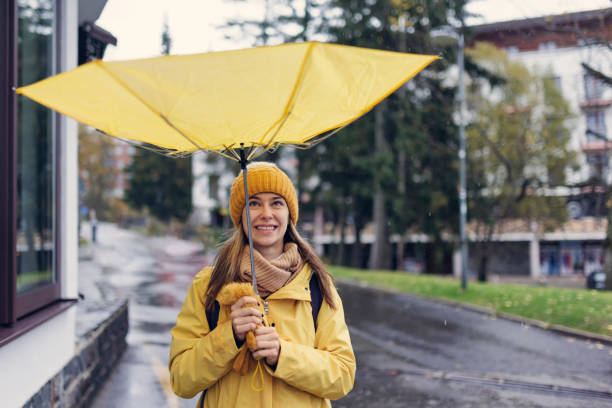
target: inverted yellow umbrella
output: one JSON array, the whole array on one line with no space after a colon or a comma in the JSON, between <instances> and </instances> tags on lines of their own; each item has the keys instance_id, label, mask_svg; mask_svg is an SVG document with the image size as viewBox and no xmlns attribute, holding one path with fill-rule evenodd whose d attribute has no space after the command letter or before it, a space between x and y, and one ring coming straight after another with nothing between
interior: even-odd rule
<instances>
[{"instance_id":1,"label":"inverted yellow umbrella","mask_svg":"<svg viewBox=\"0 0 612 408\"><path fill-rule=\"evenodd\" d=\"M305 42L240 50L180 56L171 56L116 62L93 61L72 70L17 89L17 93L22 94L46 106L108 134L172 156L184 156L199 150L211 151L240 162L243 171L246 200L248 196L246 164L259 154L283 144L307 147L321 140L363 115L434 60L437 56L402 53L314 42ZM249 206L245 205L247 212L249 243L252 258L252 245ZM253 262L251 262L254 288L257 289Z\"/></svg>"}]
</instances>

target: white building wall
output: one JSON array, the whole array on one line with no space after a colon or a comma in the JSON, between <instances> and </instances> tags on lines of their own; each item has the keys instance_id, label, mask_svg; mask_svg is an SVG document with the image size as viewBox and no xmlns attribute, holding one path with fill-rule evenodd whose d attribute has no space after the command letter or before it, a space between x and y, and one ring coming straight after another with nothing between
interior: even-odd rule
<instances>
[{"instance_id":1,"label":"white building wall","mask_svg":"<svg viewBox=\"0 0 612 408\"><path fill-rule=\"evenodd\" d=\"M60 209L61 228L60 265L60 270L62 274L62 298L78 298L78 130L76 121L60 114L60 121L62 148L60 166L61 189L58 193L62 199L62 205ZM63 26L60 31L61 41L64 45L62 49L61 61L62 71L70 70L76 67L78 63L78 7L77 0L62 0L63 19Z\"/></svg>"},{"instance_id":2,"label":"white building wall","mask_svg":"<svg viewBox=\"0 0 612 408\"><path fill-rule=\"evenodd\" d=\"M198 153L193 156L192 161L192 168L194 179L192 190L192 199L194 215L194 221L201 224L210 224L212 220L211 215L211 211L217 207L228 207L229 203L229 190L235 176L229 169L229 159L220 157L213 163L208 162L206 158L215 153ZM218 198L211 197L210 186L210 177L214 175L219 176L218 185Z\"/></svg>"},{"instance_id":3,"label":"white building wall","mask_svg":"<svg viewBox=\"0 0 612 408\"><path fill-rule=\"evenodd\" d=\"M587 131L586 115L580 104L586 100L584 84L584 69L581 64L585 62L609 74L609 65L605 63L612 57L612 53L603 46L588 46L561 48L544 50L510 53L511 58L521 61L531 69L543 73L549 69L553 72L555 76L561 78L561 90L563 95L569 103L572 111L577 117L569 124L572 134L569 146L578 153L579 171L568 173L568 183L573 184L585 181L589 178L589 167L586 156L581 150L582 146L587 143L586 129ZM612 128L612 107L608 107L605 111L605 121L608 137ZM602 99L612 100L612 90L608 88L604 90ZM612 182L612 174L608 173L608 180Z\"/></svg>"},{"instance_id":4,"label":"white building wall","mask_svg":"<svg viewBox=\"0 0 612 408\"><path fill-rule=\"evenodd\" d=\"M76 308L73 307L39 326L12 342L0 348L1 371L0 376L0 395L2 395L2 407L9 408L16 408L21 407L72 358L74 351Z\"/></svg>"}]
</instances>

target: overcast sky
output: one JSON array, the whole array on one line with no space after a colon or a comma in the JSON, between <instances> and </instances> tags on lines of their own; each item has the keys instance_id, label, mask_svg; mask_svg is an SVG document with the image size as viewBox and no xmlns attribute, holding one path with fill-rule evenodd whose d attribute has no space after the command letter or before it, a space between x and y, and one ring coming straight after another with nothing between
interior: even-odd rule
<instances>
[{"instance_id":1,"label":"overcast sky","mask_svg":"<svg viewBox=\"0 0 612 408\"><path fill-rule=\"evenodd\" d=\"M217 28L228 19L260 18L263 14L263 1L259 0L236 1L230 0L109 0L97 24L109 31L119 40L117 46L108 46L104 60L118 60L150 57L159 55L161 50L160 41L164 18L167 18L173 43L172 54L186 54L248 47L252 45L249 39L231 41L224 38L223 32ZM608 7L612 6L611 0L474 0L467 5L470 12L481 14L482 17L472 20L470 24L502 21Z\"/></svg>"}]
</instances>

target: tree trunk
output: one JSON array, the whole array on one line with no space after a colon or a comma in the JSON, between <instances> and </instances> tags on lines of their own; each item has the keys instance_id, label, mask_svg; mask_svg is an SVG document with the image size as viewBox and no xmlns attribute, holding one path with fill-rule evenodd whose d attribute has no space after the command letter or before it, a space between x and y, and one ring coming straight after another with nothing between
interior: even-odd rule
<instances>
[{"instance_id":1,"label":"tree trunk","mask_svg":"<svg viewBox=\"0 0 612 408\"><path fill-rule=\"evenodd\" d=\"M340 241L338 246L338 250L336 254L336 265L344 265L345 239L345 226L346 228L345 219L345 208L342 204L340 211L339 219L340 233Z\"/></svg>"},{"instance_id":2,"label":"tree trunk","mask_svg":"<svg viewBox=\"0 0 612 408\"><path fill-rule=\"evenodd\" d=\"M479 266L478 271L478 281L481 282L486 282L487 280L487 276L488 270L487 272L488 264L488 256L484 253L481 257Z\"/></svg>"},{"instance_id":3,"label":"tree trunk","mask_svg":"<svg viewBox=\"0 0 612 408\"><path fill-rule=\"evenodd\" d=\"M323 247L322 240L324 233L324 213L323 208L320 204L315 207L314 224L314 233L313 242L315 246L315 251L319 256L323 255Z\"/></svg>"},{"instance_id":4,"label":"tree trunk","mask_svg":"<svg viewBox=\"0 0 612 408\"><path fill-rule=\"evenodd\" d=\"M361 260L362 256L361 235L361 230L363 226L361 221L361 217L355 213L354 217L355 239L351 253L351 267L362 268Z\"/></svg>"},{"instance_id":5,"label":"tree trunk","mask_svg":"<svg viewBox=\"0 0 612 408\"><path fill-rule=\"evenodd\" d=\"M403 271L404 255L404 238L402 234L400 234L396 252L397 262L396 269L401 271L402 269Z\"/></svg>"},{"instance_id":6,"label":"tree trunk","mask_svg":"<svg viewBox=\"0 0 612 408\"><path fill-rule=\"evenodd\" d=\"M388 231L386 214L385 209L385 196L381 184L380 176L376 175L375 180L374 212L373 216L374 228L374 241L372 245L370 253L369 266L370 269L389 269L391 265L390 260L390 247L388 239ZM375 154L379 155L387 152L388 148L384 133L384 115L386 103L382 102L376 110L375 123Z\"/></svg>"}]
</instances>

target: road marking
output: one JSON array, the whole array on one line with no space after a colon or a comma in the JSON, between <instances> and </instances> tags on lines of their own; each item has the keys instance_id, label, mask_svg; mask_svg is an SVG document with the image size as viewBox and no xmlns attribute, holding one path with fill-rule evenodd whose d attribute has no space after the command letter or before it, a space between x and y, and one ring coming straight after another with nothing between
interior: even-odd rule
<instances>
[{"instance_id":1,"label":"road marking","mask_svg":"<svg viewBox=\"0 0 612 408\"><path fill-rule=\"evenodd\" d=\"M170 408L179 408L179 402L178 398L172 391L170 383L170 378L168 369L166 365L161 362L159 358L155 354L153 349L150 345L143 344L143 348L148 355L151 361L153 370L160 384L165 395L167 401Z\"/></svg>"}]
</instances>

